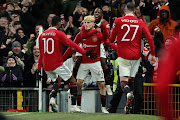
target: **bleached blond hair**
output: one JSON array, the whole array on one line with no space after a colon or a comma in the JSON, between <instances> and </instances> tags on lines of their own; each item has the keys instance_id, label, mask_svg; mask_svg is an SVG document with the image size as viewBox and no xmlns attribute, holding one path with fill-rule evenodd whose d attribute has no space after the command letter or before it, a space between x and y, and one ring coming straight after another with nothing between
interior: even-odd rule
<instances>
[{"instance_id":1,"label":"bleached blond hair","mask_svg":"<svg viewBox=\"0 0 180 120\"><path fill-rule=\"evenodd\" d=\"M85 21L95 22L95 17L91 15L86 16L84 17L84 21Z\"/></svg>"}]
</instances>

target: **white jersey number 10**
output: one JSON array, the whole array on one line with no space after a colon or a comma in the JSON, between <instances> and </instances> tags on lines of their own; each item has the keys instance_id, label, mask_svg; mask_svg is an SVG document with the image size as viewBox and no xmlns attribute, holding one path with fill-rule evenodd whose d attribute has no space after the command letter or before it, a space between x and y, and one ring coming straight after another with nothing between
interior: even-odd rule
<instances>
[{"instance_id":1,"label":"white jersey number 10","mask_svg":"<svg viewBox=\"0 0 180 120\"><path fill-rule=\"evenodd\" d=\"M123 37L121 41L133 41L135 37L139 27L139 25L133 25L123 24L121 27L122 30L124 27L127 27L127 30ZM135 30L133 35L132 38L126 38L132 27L135 27Z\"/></svg>"},{"instance_id":2,"label":"white jersey number 10","mask_svg":"<svg viewBox=\"0 0 180 120\"><path fill-rule=\"evenodd\" d=\"M52 54L54 51L54 40L52 38L48 38L46 41L46 38L41 39L44 41L44 53L47 52L48 54ZM52 44L51 49L51 50L50 52L48 48L49 44L50 40Z\"/></svg>"}]
</instances>

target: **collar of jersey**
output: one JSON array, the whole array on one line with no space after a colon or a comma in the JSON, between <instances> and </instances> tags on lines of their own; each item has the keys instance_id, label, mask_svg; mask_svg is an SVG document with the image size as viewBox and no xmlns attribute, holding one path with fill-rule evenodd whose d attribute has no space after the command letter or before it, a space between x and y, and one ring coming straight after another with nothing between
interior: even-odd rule
<instances>
[{"instance_id":1,"label":"collar of jersey","mask_svg":"<svg viewBox=\"0 0 180 120\"><path fill-rule=\"evenodd\" d=\"M50 27L47 29L56 29L57 31L57 28L55 27Z\"/></svg>"},{"instance_id":2,"label":"collar of jersey","mask_svg":"<svg viewBox=\"0 0 180 120\"><path fill-rule=\"evenodd\" d=\"M97 25L99 28L101 25L101 21L95 25Z\"/></svg>"},{"instance_id":3,"label":"collar of jersey","mask_svg":"<svg viewBox=\"0 0 180 120\"><path fill-rule=\"evenodd\" d=\"M124 16L134 16L134 14L130 13L129 13Z\"/></svg>"}]
</instances>

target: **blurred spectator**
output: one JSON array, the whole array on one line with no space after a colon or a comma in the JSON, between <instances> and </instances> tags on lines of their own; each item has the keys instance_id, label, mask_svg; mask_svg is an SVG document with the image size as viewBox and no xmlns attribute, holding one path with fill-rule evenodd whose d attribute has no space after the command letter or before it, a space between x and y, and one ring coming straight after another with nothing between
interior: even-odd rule
<instances>
[{"instance_id":1,"label":"blurred spectator","mask_svg":"<svg viewBox=\"0 0 180 120\"><path fill-rule=\"evenodd\" d=\"M105 0L93 0L94 2L94 6L95 8L99 7L103 7L101 6L105 4Z\"/></svg>"},{"instance_id":2,"label":"blurred spectator","mask_svg":"<svg viewBox=\"0 0 180 120\"><path fill-rule=\"evenodd\" d=\"M51 26L52 20L53 17L56 16L54 13L50 13L47 18L47 21L45 22L47 22L45 26L45 29L47 29Z\"/></svg>"},{"instance_id":3,"label":"blurred spectator","mask_svg":"<svg viewBox=\"0 0 180 120\"><path fill-rule=\"evenodd\" d=\"M125 0L112 0L111 4L112 12L116 14L115 15L118 17L121 17L125 15L124 13L124 9L126 2Z\"/></svg>"},{"instance_id":4,"label":"blurred spectator","mask_svg":"<svg viewBox=\"0 0 180 120\"><path fill-rule=\"evenodd\" d=\"M1 46L6 44L5 32L6 33L5 29L8 25L8 21L6 17L1 17L0 20L0 43L1 47L3 47ZM1 49L2 49L3 48L1 48Z\"/></svg>"},{"instance_id":5,"label":"blurred spectator","mask_svg":"<svg viewBox=\"0 0 180 120\"><path fill-rule=\"evenodd\" d=\"M22 28L18 28L16 31L16 32L19 36L21 40L22 48L25 43L26 45L26 43L28 39L28 37L24 34L24 30Z\"/></svg>"},{"instance_id":6,"label":"blurred spectator","mask_svg":"<svg viewBox=\"0 0 180 120\"><path fill-rule=\"evenodd\" d=\"M158 13L157 7L159 3L158 0L143 0L145 1L141 1L139 5L140 9L141 12L144 17L145 21L147 25L148 26L150 22L151 21L157 18L157 11Z\"/></svg>"},{"instance_id":7,"label":"blurred spectator","mask_svg":"<svg viewBox=\"0 0 180 120\"><path fill-rule=\"evenodd\" d=\"M172 13L171 11L172 15L172 20L176 20L174 21L180 20L180 11L179 13L180 9L180 6L179 8L180 4L180 1L178 0L171 0L169 1L171 6L171 9Z\"/></svg>"},{"instance_id":8,"label":"blurred spectator","mask_svg":"<svg viewBox=\"0 0 180 120\"><path fill-rule=\"evenodd\" d=\"M94 0L82 0L81 5L81 6L87 8L88 10L89 11L96 8L95 7L94 5L95 5L93 1ZM78 4L79 5L80 7L80 4Z\"/></svg>"},{"instance_id":9,"label":"blurred spectator","mask_svg":"<svg viewBox=\"0 0 180 120\"><path fill-rule=\"evenodd\" d=\"M162 49L162 46L164 46L164 38L163 34L160 29L161 28L157 27L154 29L155 34L153 40L154 38L155 52L155 53L158 58L159 54L161 54L160 50Z\"/></svg>"},{"instance_id":10,"label":"blurred spectator","mask_svg":"<svg viewBox=\"0 0 180 120\"><path fill-rule=\"evenodd\" d=\"M74 24L76 27L80 27L80 25L86 15L88 15L88 11L85 10L85 8L78 6L76 6L75 10L73 12L73 20Z\"/></svg>"},{"instance_id":11,"label":"blurred spectator","mask_svg":"<svg viewBox=\"0 0 180 120\"><path fill-rule=\"evenodd\" d=\"M147 26L149 25L150 21L157 18L157 13L153 13L153 5L152 0L146 0L143 2L142 0L139 5L140 11L142 14L145 22Z\"/></svg>"},{"instance_id":12,"label":"blurred spectator","mask_svg":"<svg viewBox=\"0 0 180 120\"><path fill-rule=\"evenodd\" d=\"M22 27L19 21L15 21L17 22L14 22L14 27L16 31L18 28L22 28Z\"/></svg>"},{"instance_id":13,"label":"blurred spectator","mask_svg":"<svg viewBox=\"0 0 180 120\"><path fill-rule=\"evenodd\" d=\"M38 80L41 78L39 77L38 76L38 72L37 68L38 66L39 50L36 46L35 42L34 42L31 47L32 54L29 56L25 62L24 75L24 87L38 87ZM43 76L42 80L43 78L42 84L43 82L43 87L45 87L46 89L47 85L46 83L47 79L47 76L45 72L43 70Z\"/></svg>"},{"instance_id":14,"label":"blurred spectator","mask_svg":"<svg viewBox=\"0 0 180 120\"><path fill-rule=\"evenodd\" d=\"M37 17L36 19L29 10L30 9L29 6L23 6L21 12L20 18L20 22L22 26L22 27L24 30L25 35L29 36L30 34L34 33L35 25L37 21Z\"/></svg>"},{"instance_id":15,"label":"blurred spectator","mask_svg":"<svg viewBox=\"0 0 180 120\"><path fill-rule=\"evenodd\" d=\"M7 61L5 67L5 71L3 72L3 76L0 77L1 79L1 86L4 87L20 87L22 86L23 78L22 71L23 73L22 67L19 66L16 62L15 56L11 55L7 57Z\"/></svg>"},{"instance_id":16,"label":"blurred spectator","mask_svg":"<svg viewBox=\"0 0 180 120\"><path fill-rule=\"evenodd\" d=\"M39 24L36 24L35 29L35 34L30 34L30 37L28 41L27 39L26 48L28 49L26 53L28 55L30 55L32 52L30 48L32 44L32 43L36 42L37 38L39 35L39 29L41 26L44 32L44 30L43 25Z\"/></svg>"},{"instance_id":17,"label":"blurred spectator","mask_svg":"<svg viewBox=\"0 0 180 120\"><path fill-rule=\"evenodd\" d=\"M18 65L20 65L23 69L24 67L24 62L26 58L26 54L25 54L22 52L21 43L17 42L19 41L14 41L12 44L12 50L13 54L15 57Z\"/></svg>"},{"instance_id":18,"label":"blurred spectator","mask_svg":"<svg viewBox=\"0 0 180 120\"><path fill-rule=\"evenodd\" d=\"M80 1L78 0L63 0L63 3L61 8L62 12L61 14L67 13L65 14L65 18L67 21L67 18L71 15L72 15L73 12L76 7L76 6L81 7L81 4L77 3Z\"/></svg>"},{"instance_id":19,"label":"blurred spectator","mask_svg":"<svg viewBox=\"0 0 180 120\"><path fill-rule=\"evenodd\" d=\"M155 35L155 31L154 31L158 26L160 29L160 30L162 33L164 37L164 43L166 39L174 34L175 28L175 27L178 23L174 21L171 19L171 15L170 10L168 6L163 5L159 11L160 15L160 18L158 18L152 21L151 22L148 28L151 34L154 35Z\"/></svg>"},{"instance_id":20,"label":"blurred spectator","mask_svg":"<svg viewBox=\"0 0 180 120\"><path fill-rule=\"evenodd\" d=\"M11 21L11 16L10 18L11 12L15 10L14 4L10 2L11 3L7 3L6 6L6 10L0 14L0 17L7 17L8 21Z\"/></svg>"},{"instance_id":21,"label":"blurred spectator","mask_svg":"<svg viewBox=\"0 0 180 120\"><path fill-rule=\"evenodd\" d=\"M104 4L102 7L103 13L103 19L104 19L109 22L109 23L111 27L114 21L114 17L117 17L115 15L111 10L110 6L108 4Z\"/></svg>"},{"instance_id":22,"label":"blurred spectator","mask_svg":"<svg viewBox=\"0 0 180 120\"><path fill-rule=\"evenodd\" d=\"M15 10L13 11L12 11L10 16L11 20L11 24L14 25L14 22L19 22L20 20L20 11Z\"/></svg>"},{"instance_id":23,"label":"blurred spectator","mask_svg":"<svg viewBox=\"0 0 180 120\"><path fill-rule=\"evenodd\" d=\"M137 18L143 21L144 21L143 16L141 13L140 8L138 5L135 10L135 14Z\"/></svg>"},{"instance_id":24,"label":"blurred spectator","mask_svg":"<svg viewBox=\"0 0 180 120\"><path fill-rule=\"evenodd\" d=\"M70 29L70 31L72 31L71 35L73 35L77 29L77 28L73 23L73 18L74 17L70 16L69 15L67 25L65 26L64 31L67 35L68 31L66 30Z\"/></svg>"}]
</instances>

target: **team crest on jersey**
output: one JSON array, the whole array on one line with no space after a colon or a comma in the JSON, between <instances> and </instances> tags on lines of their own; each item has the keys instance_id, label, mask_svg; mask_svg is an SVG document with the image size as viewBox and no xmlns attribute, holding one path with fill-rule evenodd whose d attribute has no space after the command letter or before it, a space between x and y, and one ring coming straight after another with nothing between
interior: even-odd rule
<instances>
[{"instance_id":1,"label":"team crest on jersey","mask_svg":"<svg viewBox=\"0 0 180 120\"><path fill-rule=\"evenodd\" d=\"M92 39L93 42L97 42L98 39L97 36L93 36Z\"/></svg>"},{"instance_id":2,"label":"team crest on jersey","mask_svg":"<svg viewBox=\"0 0 180 120\"><path fill-rule=\"evenodd\" d=\"M87 39L82 39L84 41Z\"/></svg>"}]
</instances>

